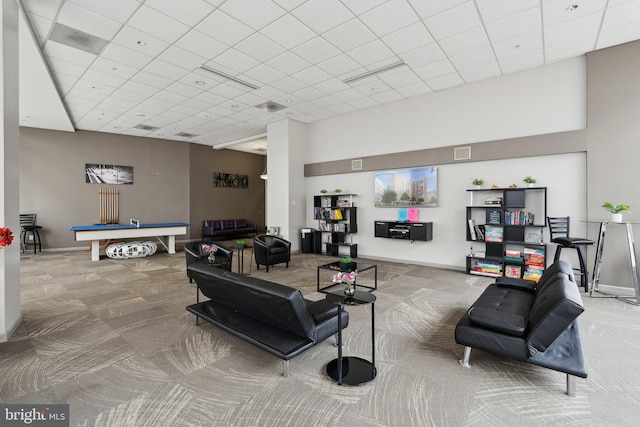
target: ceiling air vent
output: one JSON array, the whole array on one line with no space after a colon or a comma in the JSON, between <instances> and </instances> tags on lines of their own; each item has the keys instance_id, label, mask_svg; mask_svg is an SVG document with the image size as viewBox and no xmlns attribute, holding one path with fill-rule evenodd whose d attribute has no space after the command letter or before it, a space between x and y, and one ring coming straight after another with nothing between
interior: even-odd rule
<instances>
[{"instance_id":1,"label":"ceiling air vent","mask_svg":"<svg viewBox=\"0 0 640 427\"><path fill-rule=\"evenodd\" d=\"M362 165L363 167L362 160L360 159L356 160L352 160L351 165L351 170L362 170Z\"/></svg>"},{"instance_id":2,"label":"ceiling air vent","mask_svg":"<svg viewBox=\"0 0 640 427\"><path fill-rule=\"evenodd\" d=\"M108 41L98 37L64 25L57 22L54 26L49 39L56 42L93 54L98 55L108 43Z\"/></svg>"},{"instance_id":3,"label":"ceiling air vent","mask_svg":"<svg viewBox=\"0 0 640 427\"><path fill-rule=\"evenodd\" d=\"M267 112L271 113L285 109L287 107L277 103L270 101L263 103L255 106L255 107Z\"/></svg>"},{"instance_id":4,"label":"ceiling air vent","mask_svg":"<svg viewBox=\"0 0 640 427\"><path fill-rule=\"evenodd\" d=\"M149 131L154 131L159 129L158 127L141 124L138 125L133 127L136 129L139 129Z\"/></svg>"},{"instance_id":5,"label":"ceiling air vent","mask_svg":"<svg viewBox=\"0 0 640 427\"><path fill-rule=\"evenodd\" d=\"M468 146L466 147L462 147L454 148L454 160L458 161L461 160L470 160L471 158L471 148L472 147Z\"/></svg>"},{"instance_id":6,"label":"ceiling air vent","mask_svg":"<svg viewBox=\"0 0 640 427\"><path fill-rule=\"evenodd\" d=\"M192 138L197 136L199 135L189 133L187 132L181 132L175 135L177 136L189 138Z\"/></svg>"}]
</instances>

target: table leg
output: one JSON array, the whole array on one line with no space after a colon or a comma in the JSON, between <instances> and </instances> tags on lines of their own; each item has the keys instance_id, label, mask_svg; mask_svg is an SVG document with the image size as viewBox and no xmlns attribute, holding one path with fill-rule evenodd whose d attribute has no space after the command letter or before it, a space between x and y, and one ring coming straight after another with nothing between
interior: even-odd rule
<instances>
[{"instance_id":1,"label":"table leg","mask_svg":"<svg viewBox=\"0 0 640 427\"><path fill-rule=\"evenodd\" d=\"M372 314L371 315L371 327L372 327L371 331L372 349L372 359L371 364L372 370L372 374L371 379L375 378L376 374L375 355L375 303L374 301L371 305Z\"/></svg>"},{"instance_id":2,"label":"table leg","mask_svg":"<svg viewBox=\"0 0 640 427\"><path fill-rule=\"evenodd\" d=\"M629 253L631 264L632 273L634 285L635 293L636 304L640 305L640 278L638 274L638 270L636 262L636 255L634 238L632 228L632 224L627 223L626 226L628 243L629 247Z\"/></svg>"},{"instance_id":3,"label":"table leg","mask_svg":"<svg viewBox=\"0 0 640 427\"><path fill-rule=\"evenodd\" d=\"M598 292L599 281L602 259L603 252L604 240L606 228L606 223L602 222L600 226L598 241L596 249L596 254L595 258L594 265L590 295L592 295L594 291Z\"/></svg>"},{"instance_id":4,"label":"table leg","mask_svg":"<svg viewBox=\"0 0 640 427\"><path fill-rule=\"evenodd\" d=\"M174 254L176 253L175 248L175 235L172 235L168 236L168 253L170 254Z\"/></svg>"},{"instance_id":5,"label":"table leg","mask_svg":"<svg viewBox=\"0 0 640 427\"><path fill-rule=\"evenodd\" d=\"M343 362L342 356L343 358L342 351L342 316L343 306L339 304L338 309L338 356L337 363L338 381L338 385L342 385L342 375L343 377L342 368Z\"/></svg>"},{"instance_id":6,"label":"table leg","mask_svg":"<svg viewBox=\"0 0 640 427\"><path fill-rule=\"evenodd\" d=\"M94 261L99 261L100 257L100 241L98 240L92 240L91 243L91 260Z\"/></svg>"}]
</instances>

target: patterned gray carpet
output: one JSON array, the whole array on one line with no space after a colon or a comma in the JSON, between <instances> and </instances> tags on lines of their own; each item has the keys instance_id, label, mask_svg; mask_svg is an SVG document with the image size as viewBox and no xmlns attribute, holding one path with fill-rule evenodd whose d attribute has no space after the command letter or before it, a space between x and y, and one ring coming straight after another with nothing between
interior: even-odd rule
<instances>
[{"instance_id":1,"label":"patterned gray carpet","mask_svg":"<svg viewBox=\"0 0 640 427\"><path fill-rule=\"evenodd\" d=\"M282 361L202 321L198 327L184 307L195 302L195 286L186 279L184 255L159 253L145 259L91 262L88 251L51 253L23 256L21 269L23 322L9 342L0 344L0 401L4 403L69 403L72 426L303 426L636 426L640 415L640 308L616 300L590 298L583 294L586 310L580 319L590 378L577 380L577 397L566 396L564 374L476 351L472 352L473 369L463 369L457 362L464 350L453 341L454 324L491 280L467 275L460 272L379 261L375 311L377 379L360 387L338 386L325 374L325 365L338 354L332 338L291 360L291 377L282 377ZM316 266L336 259L308 254L295 254L288 270L281 264L267 272L254 268L251 275L298 287L309 300L324 297L316 291ZM349 308L350 324L344 333L345 354L371 358L370 306ZM358 282L373 281L373 271L362 273ZM329 272L320 279L329 284Z\"/></svg>"}]
</instances>

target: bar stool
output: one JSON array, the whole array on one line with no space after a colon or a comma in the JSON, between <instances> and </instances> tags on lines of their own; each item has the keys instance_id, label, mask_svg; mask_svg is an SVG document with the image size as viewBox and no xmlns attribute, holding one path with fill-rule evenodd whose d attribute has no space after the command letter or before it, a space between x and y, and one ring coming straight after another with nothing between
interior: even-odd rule
<instances>
[{"instance_id":1,"label":"bar stool","mask_svg":"<svg viewBox=\"0 0 640 427\"><path fill-rule=\"evenodd\" d=\"M41 240L39 234L39 230L43 228L35 224L36 220L36 214L20 214L21 237L22 251L25 254L28 245L33 245L35 254L37 248L41 253ZM31 237L32 242L29 242L29 236Z\"/></svg>"},{"instance_id":2,"label":"bar stool","mask_svg":"<svg viewBox=\"0 0 640 427\"><path fill-rule=\"evenodd\" d=\"M587 293L589 289L588 280L588 271L586 265L584 254L585 247L589 245L593 245L595 242L586 238L569 236L570 224L570 218L568 217L547 217L550 233L550 242L558 244L554 258L554 262L559 260L562 248L576 249L580 266L580 269L574 268L572 269L581 276L581 285Z\"/></svg>"}]
</instances>

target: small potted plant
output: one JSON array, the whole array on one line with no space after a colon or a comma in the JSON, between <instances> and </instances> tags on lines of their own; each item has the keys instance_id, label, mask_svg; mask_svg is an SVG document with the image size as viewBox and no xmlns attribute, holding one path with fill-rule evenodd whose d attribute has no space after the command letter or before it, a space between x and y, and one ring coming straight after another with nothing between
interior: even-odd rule
<instances>
[{"instance_id":1,"label":"small potted plant","mask_svg":"<svg viewBox=\"0 0 640 427\"><path fill-rule=\"evenodd\" d=\"M333 191L337 194L338 194L342 192L342 189L338 188L337 188Z\"/></svg>"},{"instance_id":2,"label":"small potted plant","mask_svg":"<svg viewBox=\"0 0 640 427\"><path fill-rule=\"evenodd\" d=\"M352 257L342 257L340 261L340 269L343 270L347 271L354 270L356 267L356 263L352 261Z\"/></svg>"},{"instance_id":3,"label":"small potted plant","mask_svg":"<svg viewBox=\"0 0 640 427\"><path fill-rule=\"evenodd\" d=\"M484 180L479 178L474 178L476 179L473 179L472 183L475 187L476 189L480 189L483 184L484 184Z\"/></svg>"},{"instance_id":4,"label":"small potted plant","mask_svg":"<svg viewBox=\"0 0 640 427\"><path fill-rule=\"evenodd\" d=\"M526 184L527 182L527 187L533 187L536 182L537 182L536 179L531 176L526 176L523 180Z\"/></svg>"},{"instance_id":5,"label":"small potted plant","mask_svg":"<svg viewBox=\"0 0 640 427\"><path fill-rule=\"evenodd\" d=\"M326 195L327 191L326 189L322 189L321 188L320 193L324 195L325 193Z\"/></svg>"},{"instance_id":6,"label":"small potted plant","mask_svg":"<svg viewBox=\"0 0 640 427\"><path fill-rule=\"evenodd\" d=\"M611 213L611 221L618 223L622 222L622 212L626 212L630 213L630 208L628 205L622 204L615 205L607 201L600 206L607 211Z\"/></svg>"}]
</instances>

